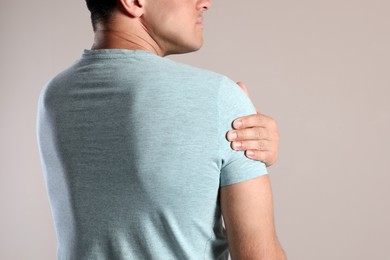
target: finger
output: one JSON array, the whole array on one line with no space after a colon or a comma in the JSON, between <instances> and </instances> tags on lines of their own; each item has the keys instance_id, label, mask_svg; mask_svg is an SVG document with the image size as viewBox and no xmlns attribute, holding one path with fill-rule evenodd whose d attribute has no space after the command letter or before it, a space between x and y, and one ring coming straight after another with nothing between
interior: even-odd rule
<instances>
[{"instance_id":1,"label":"finger","mask_svg":"<svg viewBox=\"0 0 390 260\"><path fill-rule=\"evenodd\" d=\"M237 118L233 121L233 126L235 129L239 129L251 127L266 127L270 125L271 124L276 124L273 118L270 117L266 115L258 113L259 114L253 114ZM240 124L239 122L241 122L241 126Z\"/></svg>"},{"instance_id":2,"label":"finger","mask_svg":"<svg viewBox=\"0 0 390 260\"><path fill-rule=\"evenodd\" d=\"M271 151L260 151L254 150L247 150L245 153L246 156L251 159L263 162L264 164L265 162L266 167L270 167L272 165L276 162L277 158ZM249 155L251 151L253 152L253 155Z\"/></svg>"},{"instance_id":3,"label":"finger","mask_svg":"<svg viewBox=\"0 0 390 260\"><path fill-rule=\"evenodd\" d=\"M272 142L268 140L250 140L248 141L235 141L231 143L231 148L235 150L249 150L268 151L273 151L275 147L274 148L273 142Z\"/></svg>"},{"instance_id":4,"label":"finger","mask_svg":"<svg viewBox=\"0 0 390 260\"><path fill-rule=\"evenodd\" d=\"M246 128L238 130L231 130L227 132L227 139L230 141L254 140L263 140L261 139L270 140L275 136L271 134L267 128L261 127L254 127L252 128Z\"/></svg>"},{"instance_id":5,"label":"finger","mask_svg":"<svg viewBox=\"0 0 390 260\"><path fill-rule=\"evenodd\" d=\"M246 95L250 98L249 92L244 83L239 81L238 83L237 81L237 86L238 84L240 88L244 91Z\"/></svg>"}]
</instances>

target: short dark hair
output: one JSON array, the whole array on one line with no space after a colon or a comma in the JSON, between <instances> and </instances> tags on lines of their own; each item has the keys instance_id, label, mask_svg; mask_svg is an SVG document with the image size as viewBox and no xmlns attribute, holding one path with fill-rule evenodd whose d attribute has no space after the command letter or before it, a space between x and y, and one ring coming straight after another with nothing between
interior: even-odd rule
<instances>
[{"instance_id":1,"label":"short dark hair","mask_svg":"<svg viewBox=\"0 0 390 260\"><path fill-rule=\"evenodd\" d=\"M115 8L117 4L117 0L85 0L88 8L91 14L91 20L94 32L95 30L96 32L96 27L98 23L104 23L108 22L111 18L113 14Z\"/></svg>"}]
</instances>

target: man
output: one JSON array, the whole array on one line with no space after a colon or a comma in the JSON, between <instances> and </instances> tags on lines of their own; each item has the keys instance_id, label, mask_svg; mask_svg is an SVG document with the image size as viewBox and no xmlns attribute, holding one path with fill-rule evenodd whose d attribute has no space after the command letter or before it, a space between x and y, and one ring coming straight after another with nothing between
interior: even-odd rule
<instances>
[{"instance_id":1,"label":"man","mask_svg":"<svg viewBox=\"0 0 390 260\"><path fill-rule=\"evenodd\" d=\"M95 34L95 40L91 50L85 49L80 59L49 81L39 96L37 127L39 149L58 240L57 259L228 259L229 251L232 259L285 259L284 253L276 237L272 204L272 194L266 167L276 162L278 138L276 126L273 119L256 112L241 82L242 89L224 75L168 60L164 56L195 51L202 46L202 12L210 8L210 0L87 0ZM243 148L233 150L229 143L232 132L239 133L233 143L240 141ZM240 129L232 130L232 123L236 129L239 118L243 123ZM256 151L252 159L246 157L249 151Z\"/></svg>"}]
</instances>

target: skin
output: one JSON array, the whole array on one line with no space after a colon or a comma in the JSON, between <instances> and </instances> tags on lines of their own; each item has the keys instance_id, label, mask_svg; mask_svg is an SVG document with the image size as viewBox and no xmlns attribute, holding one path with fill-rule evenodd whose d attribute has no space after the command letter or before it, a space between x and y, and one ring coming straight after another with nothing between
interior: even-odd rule
<instances>
[{"instance_id":1,"label":"skin","mask_svg":"<svg viewBox=\"0 0 390 260\"><path fill-rule=\"evenodd\" d=\"M259 109L255 106L257 114L250 115L238 118L233 121L233 126L234 130L227 131L227 138L231 143L232 149L245 151L245 155L250 158L264 162L268 167L275 163L278 158L279 135L276 121L272 118L266 115L260 113ZM237 82L237 83L251 100L248 90L242 82ZM249 154L253 151L253 155Z\"/></svg>"},{"instance_id":2,"label":"skin","mask_svg":"<svg viewBox=\"0 0 390 260\"><path fill-rule=\"evenodd\" d=\"M115 49L146 50L162 57L173 54L179 54L193 52L199 50L203 44L203 18L202 13L211 7L211 0L119 0L111 20L106 23L100 23L96 25L94 42L91 49ZM264 162L268 167L274 164L278 157L279 135L275 119L260 113L259 109L255 106L257 113L235 119L233 123L233 129L227 132L227 138L231 143L232 150L244 150L247 157ZM241 82L236 83L250 98L247 87ZM238 121L242 121L242 126L238 126ZM234 132L238 137L233 139ZM255 155L250 155L251 150ZM236 144L242 144L238 148Z\"/></svg>"}]
</instances>

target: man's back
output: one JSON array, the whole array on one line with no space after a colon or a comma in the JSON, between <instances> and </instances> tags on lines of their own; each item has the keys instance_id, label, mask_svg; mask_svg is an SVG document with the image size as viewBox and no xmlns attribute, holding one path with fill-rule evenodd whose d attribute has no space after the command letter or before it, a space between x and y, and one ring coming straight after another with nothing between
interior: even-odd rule
<instances>
[{"instance_id":1,"label":"man's back","mask_svg":"<svg viewBox=\"0 0 390 260\"><path fill-rule=\"evenodd\" d=\"M107 49L103 50L84 50L83 56L70 67L52 79L41 92L37 125L39 143L47 188L57 233L59 259L228 259L228 249L226 232L222 225L219 195L219 187L254 178L267 173L265 165L261 162L246 158L242 151L233 151L225 136L235 118L256 112L248 97L235 83L223 75L176 62L142 50Z\"/></svg>"}]
</instances>

